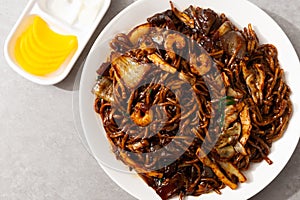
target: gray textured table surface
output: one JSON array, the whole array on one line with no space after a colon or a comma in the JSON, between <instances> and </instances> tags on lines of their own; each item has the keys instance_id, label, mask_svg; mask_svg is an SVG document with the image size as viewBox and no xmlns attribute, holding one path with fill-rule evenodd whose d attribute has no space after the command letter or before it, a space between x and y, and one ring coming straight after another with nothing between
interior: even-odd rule
<instances>
[{"instance_id":1,"label":"gray textured table surface","mask_svg":"<svg viewBox=\"0 0 300 200\"><path fill-rule=\"evenodd\" d=\"M73 115L72 100L74 92L73 87L77 72L95 37L93 37L75 67L67 78L60 83L52 86L42 86L29 82L14 72L5 61L3 54L4 40L28 1L24 0L1 0L0 5L0 103L0 199L7 200L33 200L37 199L74 200L119 199L126 200L135 199L113 183L110 179L97 164L84 147L78 135ZM282 200L286 199L293 200L300 199L300 149L299 144L295 152L287 165L277 178L258 194L251 199L253 200L265 199ZM299 55L300 51L300 0L278 0L274 1L258 0L250 0L269 14L283 29L290 39ZM134 1L132 0L112 0L111 6L96 32L96 36L109 21L114 16L122 9Z\"/></svg>"}]
</instances>

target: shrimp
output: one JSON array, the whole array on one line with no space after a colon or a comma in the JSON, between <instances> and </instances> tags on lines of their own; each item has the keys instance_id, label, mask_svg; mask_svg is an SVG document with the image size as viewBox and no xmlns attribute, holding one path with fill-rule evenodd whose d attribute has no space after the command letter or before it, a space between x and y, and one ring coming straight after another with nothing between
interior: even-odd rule
<instances>
[{"instance_id":1,"label":"shrimp","mask_svg":"<svg viewBox=\"0 0 300 200\"><path fill-rule=\"evenodd\" d=\"M146 109L145 110L145 105L143 103L139 102L140 103L137 103L132 114L130 116L133 122L139 126L140 126L144 127L148 125L152 122L153 118L153 114L152 110Z\"/></svg>"},{"instance_id":2,"label":"shrimp","mask_svg":"<svg viewBox=\"0 0 300 200\"><path fill-rule=\"evenodd\" d=\"M168 56L173 60L177 59L176 58L176 52L175 54L173 47L175 43L176 48L178 49L182 49L186 46L186 42L184 37L181 35L177 33L172 33L174 34L168 34L165 40L164 46L166 51L167 51Z\"/></svg>"}]
</instances>

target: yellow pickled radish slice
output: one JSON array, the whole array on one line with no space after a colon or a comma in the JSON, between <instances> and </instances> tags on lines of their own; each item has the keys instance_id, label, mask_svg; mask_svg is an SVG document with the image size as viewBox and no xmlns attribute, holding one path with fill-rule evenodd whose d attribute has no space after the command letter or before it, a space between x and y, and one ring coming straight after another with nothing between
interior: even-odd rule
<instances>
[{"instance_id":1,"label":"yellow pickled radish slice","mask_svg":"<svg viewBox=\"0 0 300 200\"><path fill-rule=\"evenodd\" d=\"M29 39L26 37L25 36L21 42L21 53L29 59L28 63L32 63L31 64L33 68L39 64L41 64L41 66L48 66L48 68L54 68L51 66L55 65L56 67L57 63L62 63L67 57L71 52L72 54L72 49L68 49L67 51L64 51L64 54L57 54L57 52L53 52L52 54L46 54L45 52L41 51L37 51L37 49L36 47L31 45L31 43L28 43L27 39Z\"/></svg>"},{"instance_id":2,"label":"yellow pickled radish slice","mask_svg":"<svg viewBox=\"0 0 300 200\"><path fill-rule=\"evenodd\" d=\"M41 17L37 16L35 16L32 28L32 33L34 38L39 45L39 46L44 47L48 50L52 50L57 51L63 50L77 46L77 40L76 36L70 35L62 35L55 32L50 29L48 25Z\"/></svg>"},{"instance_id":3,"label":"yellow pickled radish slice","mask_svg":"<svg viewBox=\"0 0 300 200\"><path fill-rule=\"evenodd\" d=\"M55 71L62 65L69 56L75 52L78 47L77 37L72 35L62 35L57 33L50 29L47 23L43 19L38 16L35 16L33 22L21 35L16 41L15 50L15 58L17 63L26 71L32 74L41 76L46 75Z\"/></svg>"},{"instance_id":4,"label":"yellow pickled radish slice","mask_svg":"<svg viewBox=\"0 0 300 200\"><path fill-rule=\"evenodd\" d=\"M32 43L28 42L28 37L24 36L20 42L20 46L21 54L25 57L29 59L30 63L34 63L39 64L39 63L43 64L56 62L60 60L64 60L69 52L70 51L64 51L64 54L60 55L52 54L44 54L46 53L42 51L37 48L35 47L37 46L32 46Z\"/></svg>"},{"instance_id":5,"label":"yellow pickled radish slice","mask_svg":"<svg viewBox=\"0 0 300 200\"><path fill-rule=\"evenodd\" d=\"M24 57L22 53L20 42L20 38L19 38L16 43L15 53L15 57L16 61L20 64L23 69L29 73L36 75L45 75L50 73L53 72L53 69L48 66L46 67L43 65L38 65L38 68L36 65L38 64L34 63L34 66L32 63L28 62L28 57L27 59L25 58L24 60Z\"/></svg>"},{"instance_id":6,"label":"yellow pickled radish slice","mask_svg":"<svg viewBox=\"0 0 300 200\"><path fill-rule=\"evenodd\" d=\"M66 50L57 50L55 51L47 49L44 47L39 45L33 38L33 36L32 31L26 31L26 33L24 33L24 42L26 45L28 49L28 51L30 51L38 56L38 57L48 59L46 58L52 57L56 57L65 56L70 52L70 48Z\"/></svg>"},{"instance_id":7,"label":"yellow pickled radish slice","mask_svg":"<svg viewBox=\"0 0 300 200\"><path fill-rule=\"evenodd\" d=\"M54 70L58 67L59 67L58 63L60 63L66 58L64 57L50 57L47 59L42 58L37 56L28 50L26 45L22 45L24 44L22 42L25 40L21 40L20 43L20 54L23 58L24 61L29 64L32 68L33 69L39 70L44 68L46 67L49 69Z\"/></svg>"},{"instance_id":8,"label":"yellow pickled radish slice","mask_svg":"<svg viewBox=\"0 0 300 200\"><path fill-rule=\"evenodd\" d=\"M32 74L37 75L45 75L50 73L56 70L61 66L57 64L63 62L64 58L58 58L54 60L50 60L40 61L33 59L32 58L24 48L24 46L22 46L22 40L18 40L17 43L19 43L17 47L16 49L15 47L15 53L16 59L18 62L23 64L22 67L24 70Z\"/></svg>"}]
</instances>

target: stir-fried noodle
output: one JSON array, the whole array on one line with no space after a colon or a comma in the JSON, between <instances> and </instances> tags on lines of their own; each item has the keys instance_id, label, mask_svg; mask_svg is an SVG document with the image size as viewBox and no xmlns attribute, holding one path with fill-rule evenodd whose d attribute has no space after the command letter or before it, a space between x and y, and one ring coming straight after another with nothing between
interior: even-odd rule
<instances>
[{"instance_id":1,"label":"stir-fried noodle","mask_svg":"<svg viewBox=\"0 0 300 200\"><path fill-rule=\"evenodd\" d=\"M98 70L99 77L94 89L95 98L95 111L100 114L106 133L116 157L138 173L164 200L176 195L183 196L192 195L196 196L214 191L218 193L226 186L234 189L247 180L242 171L247 170L251 162L259 162L263 160L272 165L272 161L268 157L272 143L281 137L287 127L292 111L290 96L291 92L284 79L284 73L279 64L276 47L270 44L260 44L250 23L247 28L240 30L223 14L219 15L212 10L191 6L182 12L177 10L171 2L171 9L148 18L146 23L136 27L127 34L118 34L111 42L112 51L108 59Z\"/></svg>"}]
</instances>

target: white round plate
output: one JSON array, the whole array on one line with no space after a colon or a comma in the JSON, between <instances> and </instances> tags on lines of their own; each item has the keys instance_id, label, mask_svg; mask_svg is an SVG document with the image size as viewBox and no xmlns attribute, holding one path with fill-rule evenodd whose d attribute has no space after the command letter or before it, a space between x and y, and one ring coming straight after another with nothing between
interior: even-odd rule
<instances>
[{"instance_id":1,"label":"white round plate","mask_svg":"<svg viewBox=\"0 0 300 200\"><path fill-rule=\"evenodd\" d=\"M279 54L279 60L282 67L285 71L287 81L293 93L291 97L293 103L294 111L287 130L283 137L273 144L269 157L273 162L272 166L264 162L257 164L252 164L251 168L246 172L247 182L239 185L238 189L232 190L227 187L221 191L221 195L214 193L202 195L200 199L208 199L212 200L223 199L248 199L260 191L270 183L280 172L284 167L293 153L299 140L300 127L297 123L297 119L300 119L299 105L300 99L300 92L298 92L300 81L299 77L300 71L300 66L298 57L291 43L285 34L272 18L256 6L245 0L184 0L173 0L174 5L181 10L185 9L190 5L213 9L216 13L223 13L237 25L241 28L245 27L251 22L259 38L261 43L269 43L273 44L277 47ZM108 43L111 38L118 33L124 32L126 33L135 26L145 22L147 18L165 10L170 8L169 0L138 0L118 14L106 27L99 36L94 44L90 53L87 58L82 74L79 91L79 108L82 126L90 149L100 165L109 176L115 182L126 191L138 199L160 199L156 194L152 188L148 187L144 181L135 174L125 172L129 170L121 162L116 160L110 149L109 143L107 139L99 117L93 110L94 99L91 90L95 82L96 72L101 63L105 61L110 51ZM102 162L104 157L117 168ZM199 199L196 197L190 197L187 199Z\"/></svg>"}]
</instances>

